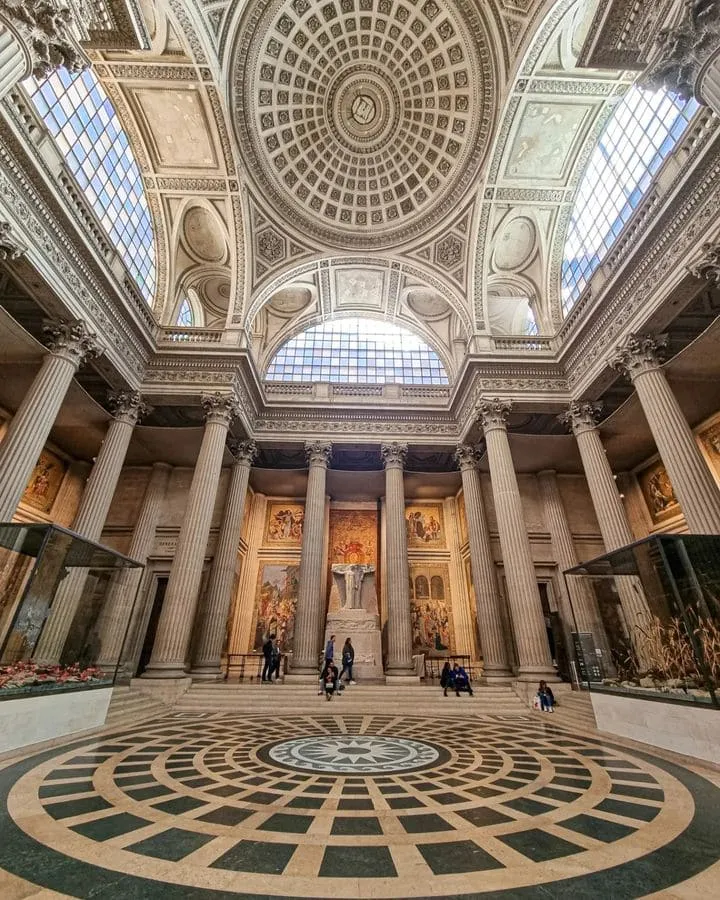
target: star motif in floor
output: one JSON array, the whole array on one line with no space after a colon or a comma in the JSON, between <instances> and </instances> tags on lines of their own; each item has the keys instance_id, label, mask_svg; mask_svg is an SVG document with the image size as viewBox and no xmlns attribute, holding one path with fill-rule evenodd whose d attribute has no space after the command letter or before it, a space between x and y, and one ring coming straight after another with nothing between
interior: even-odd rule
<instances>
[{"instance_id":1,"label":"star motif in floor","mask_svg":"<svg viewBox=\"0 0 720 900\"><path fill-rule=\"evenodd\" d=\"M438 757L438 751L430 745L423 742L400 738L349 735L302 738L283 742L271 748L268 754L275 762L313 771L354 772L372 772L405 771L427 765L436 761Z\"/></svg>"}]
</instances>

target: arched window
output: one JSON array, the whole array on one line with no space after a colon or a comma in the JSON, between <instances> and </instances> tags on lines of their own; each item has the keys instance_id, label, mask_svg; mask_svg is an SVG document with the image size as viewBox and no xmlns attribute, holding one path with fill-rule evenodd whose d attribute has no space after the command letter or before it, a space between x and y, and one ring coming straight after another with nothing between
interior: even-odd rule
<instances>
[{"instance_id":1,"label":"arched window","mask_svg":"<svg viewBox=\"0 0 720 900\"><path fill-rule=\"evenodd\" d=\"M181 327L193 327L195 323L193 309L187 297L185 297L182 302L178 314L176 324Z\"/></svg>"},{"instance_id":2,"label":"arched window","mask_svg":"<svg viewBox=\"0 0 720 900\"><path fill-rule=\"evenodd\" d=\"M24 84L38 112L46 124L76 181L120 255L146 301L152 302L156 283L156 264L152 222L141 176L126 134L107 95L91 69L74 74L61 67L41 83L29 78Z\"/></svg>"},{"instance_id":3,"label":"arched window","mask_svg":"<svg viewBox=\"0 0 720 900\"><path fill-rule=\"evenodd\" d=\"M432 599L445 599L445 590L443 578L436 575L431 577L430 587Z\"/></svg>"},{"instance_id":4,"label":"arched window","mask_svg":"<svg viewBox=\"0 0 720 900\"><path fill-rule=\"evenodd\" d=\"M603 260L649 187L655 174L677 143L698 107L694 99L687 101L663 91L649 92L633 86L627 93L614 112L593 152L578 190L566 240L562 270L562 311L567 314L579 297L592 274Z\"/></svg>"},{"instance_id":5,"label":"arched window","mask_svg":"<svg viewBox=\"0 0 720 900\"><path fill-rule=\"evenodd\" d=\"M415 595L417 599L430 599L430 592L429 583L427 577L420 575L415 579Z\"/></svg>"},{"instance_id":6,"label":"arched window","mask_svg":"<svg viewBox=\"0 0 720 900\"><path fill-rule=\"evenodd\" d=\"M370 319L346 318L327 322L309 329L288 341L273 358L266 376L270 381L296 381L362 383L448 384L448 379L442 362L436 352L410 331L390 323Z\"/></svg>"}]
</instances>

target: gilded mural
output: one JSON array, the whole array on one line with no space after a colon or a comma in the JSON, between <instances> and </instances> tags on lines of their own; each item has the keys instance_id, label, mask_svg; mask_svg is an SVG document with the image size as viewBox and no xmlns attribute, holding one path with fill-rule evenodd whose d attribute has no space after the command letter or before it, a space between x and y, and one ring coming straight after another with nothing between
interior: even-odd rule
<instances>
[{"instance_id":1,"label":"gilded mural","mask_svg":"<svg viewBox=\"0 0 720 900\"><path fill-rule=\"evenodd\" d=\"M445 548L446 543L442 505L437 504L406 504L405 515L409 547L419 547L436 549Z\"/></svg>"},{"instance_id":2,"label":"gilded mural","mask_svg":"<svg viewBox=\"0 0 720 900\"><path fill-rule=\"evenodd\" d=\"M57 495L65 473L65 464L60 458L45 450L41 454L34 468L22 498L21 502L46 513L50 511Z\"/></svg>"},{"instance_id":3,"label":"gilded mural","mask_svg":"<svg viewBox=\"0 0 720 900\"><path fill-rule=\"evenodd\" d=\"M340 563L355 564L377 564L377 514L375 510L365 510L331 509L329 527L330 564Z\"/></svg>"},{"instance_id":4,"label":"gilded mural","mask_svg":"<svg viewBox=\"0 0 720 900\"><path fill-rule=\"evenodd\" d=\"M410 564L410 592L413 653L425 653L431 656L448 655L454 653L454 628L450 596L448 567L444 565L429 566Z\"/></svg>"},{"instance_id":5,"label":"gilded mural","mask_svg":"<svg viewBox=\"0 0 720 900\"><path fill-rule=\"evenodd\" d=\"M265 533L265 542L269 544L282 544L292 546L301 546L304 517L304 505L292 502L271 502L268 506Z\"/></svg>"},{"instance_id":6,"label":"gilded mural","mask_svg":"<svg viewBox=\"0 0 720 900\"><path fill-rule=\"evenodd\" d=\"M699 437L710 458L715 471L720 475L720 422L716 422L699 432Z\"/></svg>"},{"instance_id":7,"label":"gilded mural","mask_svg":"<svg viewBox=\"0 0 720 900\"><path fill-rule=\"evenodd\" d=\"M292 650L293 646L296 609L299 579L299 565L285 562L274 561L261 563L259 570L256 597L253 649L260 650L267 636L272 633L276 633L281 650L285 652Z\"/></svg>"},{"instance_id":8,"label":"gilded mural","mask_svg":"<svg viewBox=\"0 0 720 900\"><path fill-rule=\"evenodd\" d=\"M658 461L638 474L638 480L653 521L656 524L673 517L680 513L680 508L667 472L662 463Z\"/></svg>"}]
</instances>

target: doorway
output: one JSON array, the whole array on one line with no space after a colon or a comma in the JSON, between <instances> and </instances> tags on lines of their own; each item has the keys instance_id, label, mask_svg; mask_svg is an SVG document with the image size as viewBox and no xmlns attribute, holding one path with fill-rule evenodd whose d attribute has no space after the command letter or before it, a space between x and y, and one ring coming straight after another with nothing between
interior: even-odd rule
<instances>
[{"instance_id":1,"label":"doorway","mask_svg":"<svg viewBox=\"0 0 720 900\"><path fill-rule=\"evenodd\" d=\"M161 613L169 578L168 576L162 576L157 578L154 597L138 665L136 677L141 676L149 664L156 636L159 620Z\"/></svg>"}]
</instances>

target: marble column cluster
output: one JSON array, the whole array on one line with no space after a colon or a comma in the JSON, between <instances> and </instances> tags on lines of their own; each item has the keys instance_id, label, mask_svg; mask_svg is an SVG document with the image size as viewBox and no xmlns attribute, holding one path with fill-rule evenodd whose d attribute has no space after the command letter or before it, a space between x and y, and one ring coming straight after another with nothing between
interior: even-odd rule
<instances>
[{"instance_id":1,"label":"marble column cluster","mask_svg":"<svg viewBox=\"0 0 720 900\"><path fill-rule=\"evenodd\" d=\"M45 357L38 373L13 418L0 447L0 522L9 522L14 514L38 458L45 445L72 380L82 362L100 354L102 349L94 336L81 321L45 324L43 329L49 352Z\"/></svg>"},{"instance_id":2,"label":"marble column cluster","mask_svg":"<svg viewBox=\"0 0 720 900\"><path fill-rule=\"evenodd\" d=\"M667 343L665 336L629 335L610 358L610 363L629 377L635 389L660 455L665 466L691 533L720 534L720 490L707 465L662 369L661 354Z\"/></svg>"},{"instance_id":3,"label":"marble column cluster","mask_svg":"<svg viewBox=\"0 0 720 900\"><path fill-rule=\"evenodd\" d=\"M518 656L518 676L521 680L556 679L555 672L550 654L545 623L528 534L526 529L519 488L511 453L506 421L512 405L510 401L497 398L480 398L476 411L485 436L495 509L512 621Z\"/></svg>"},{"instance_id":4,"label":"marble column cluster","mask_svg":"<svg viewBox=\"0 0 720 900\"><path fill-rule=\"evenodd\" d=\"M491 550L489 530L482 494L480 475L478 470L479 454L472 446L462 445L456 449L456 459L460 467L466 515L471 568L476 602L476 612L483 658L484 675L488 681L506 680L511 676L502 620L497 576Z\"/></svg>"},{"instance_id":5,"label":"marble column cluster","mask_svg":"<svg viewBox=\"0 0 720 900\"><path fill-rule=\"evenodd\" d=\"M324 587L324 538L326 485L327 471L332 453L332 444L325 442L308 442L305 448L309 466L301 550L298 596L296 609L293 657L291 674L295 676L317 676L321 649L325 610Z\"/></svg>"},{"instance_id":6,"label":"marble column cluster","mask_svg":"<svg viewBox=\"0 0 720 900\"><path fill-rule=\"evenodd\" d=\"M407 444L394 442L381 445L381 455L385 470L386 534L387 647L386 677L402 679L414 676L412 645L411 616L409 590L409 569L407 547L407 530L405 520L405 502L403 472L408 449Z\"/></svg>"},{"instance_id":7,"label":"marble column cluster","mask_svg":"<svg viewBox=\"0 0 720 900\"><path fill-rule=\"evenodd\" d=\"M186 666L197 605L205 555L229 426L239 411L235 395L216 394L202 396L202 405L205 412L205 424L202 442L189 491L186 509L178 538L151 658L143 678L177 678L186 675Z\"/></svg>"}]
</instances>

